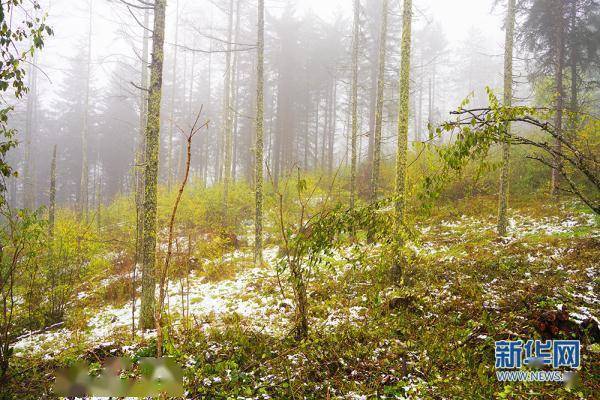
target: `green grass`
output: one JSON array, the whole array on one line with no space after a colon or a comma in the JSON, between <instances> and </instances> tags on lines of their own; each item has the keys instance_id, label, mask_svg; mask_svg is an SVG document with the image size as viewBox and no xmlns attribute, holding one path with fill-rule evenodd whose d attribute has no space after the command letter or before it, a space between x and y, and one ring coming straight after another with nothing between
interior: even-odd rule
<instances>
[{"instance_id":1,"label":"green grass","mask_svg":"<svg viewBox=\"0 0 600 400\"><path fill-rule=\"evenodd\" d=\"M331 267L318 269L310 282L309 293L311 331L307 341L297 342L288 335L276 337L252 329L242 316L231 314L224 318L225 325L214 325L206 331L193 324L190 329L175 328L169 335L168 353L185 366L186 388L194 398L254 398L295 399L346 399L353 394L376 398L443 399L525 399L538 398L561 399L590 399L600 392L600 364L596 348L584 338L580 381L570 388L551 383L526 383L504 384L496 381L494 365L494 341L516 336L523 339L540 338L535 321L537 313L555 309L561 303L570 311L584 305L596 316L600 315L598 307L572 295L586 291L590 285L598 294L600 281L587 275L592 269L600 270L600 239L596 236L597 226L577 226L567 233L526 235L503 244L493 232L494 216L487 213L495 207L494 198L476 198L470 208L465 201L441 207L434 216L416 218L423 225L434 226L417 240L417 246L432 242L437 247L444 245L449 249L434 254L413 256L404 268L403 284L397 285L392 282L386 260L377 247L367 247L354 258L330 259ZM23 373L17 386L26 394L24 379L29 379L41 388L49 385L46 373L77 358L76 352L70 350L56 359ZM578 215L577 206L549 207L529 201L516 211L535 219ZM257 294L244 292L243 299L263 293L278 294L276 279L256 281ZM235 260L225 268L233 273L225 277L229 279L250 266L249 260ZM155 344L150 340L137 343L137 354L153 355ZM451 228L438 225L440 221L458 221L462 215L478 219ZM292 310L282 310L282 321L293 318ZM27 358L15 361L25 370ZM327 324L334 316L339 316L339 323ZM118 343L130 343L125 336Z\"/></svg>"}]
</instances>

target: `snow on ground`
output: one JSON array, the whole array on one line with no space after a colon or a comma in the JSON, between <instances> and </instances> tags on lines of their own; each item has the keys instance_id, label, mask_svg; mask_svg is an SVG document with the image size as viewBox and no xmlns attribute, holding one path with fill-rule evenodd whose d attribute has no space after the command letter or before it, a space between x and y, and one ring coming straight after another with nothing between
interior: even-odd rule
<instances>
[{"instance_id":1,"label":"snow on ground","mask_svg":"<svg viewBox=\"0 0 600 400\"><path fill-rule=\"evenodd\" d=\"M182 283L178 280L169 281L166 306L176 321L184 309L202 329L218 326L229 316L236 315L254 330L277 336L285 334L289 328L290 307L281 308L284 302L288 305L293 303L284 299L276 288L276 268L278 248L272 247L264 250L265 268L248 267L239 272L233 279L211 282L193 272L189 278L189 283L184 281L182 294ZM136 315L132 315L132 306L130 302L119 307L109 306L95 310L88 310L91 314L87 322L87 327L79 332L74 332L65 328L25 337L15 344L16 353L43 353L45 357L51 357L68 346L73 346L79 340L85 339L89 345L98 345L111 341L116 334L129 334L133 320L137 321L140 304L138 299L136 306ZM482 232L496 229L492 220L484 221L472 217L462 216L452 221L442 221L439 225L419 227L423 235L423 242L408 244L417 254L437 257L447 261L453 261L443 254L450 250L449 244L438 243L439 236L465 241ZM510 236L503 242L490 243L500 252L502 247L529 235L543 234L547 235L568 234L578 227L589 227L597 224L595 215L581 214L565 218L553 217L533 218L513 211L510 221ZM317 322L322 329L333 329L342 322L357 323L365 317L365 308L356 306L351 308L331 311L326 319ZM351 261L354 251L365 251L351 247L333 252L335 261L349 261L337 269L332 279L341 279L353 265ZM587 291L575 295L586 305L596 306L600 300L589 286ZM248 260L253 256L248 252L236 251L212 262ZM544 249L533 248L527 255L528 261L547 260L548 256L541 253ZM497 307L493 289L494 281L484 285L486 291L490 294L486 307ZM567 249L556 249L549 257L560 258ZM587 317L590 313L586 308L579 308L580 314ZM115 278L108 278L101 284L108 284ZM444 298L449 293L436 293ZM78 297L85 298L88 294L82 293ZM468 254L455 254L460 258ZM270 290L266 290L266 285L270 285ZM599 232L591 236L600 236Z\"/></svg>"},{"instance_id":2,"label":"snow on ground","mask_svg":"<svg viewBox=\"0 0 600 400\"><path fill-rule=\"evenodd\" d=\"M496 232L496 221L492 219L486 220L471 216L462 215L451 221L443 220L435 225L418 226L417 229L422 233L421 242L407 244L416 255L427 256L436 256L440 253L445 253L449 251L448 240L455 241L464 241L491 232ZM502 251L504 247L529 236L540 235L553 236L551 235L572 234L577 228L598 227L598 220L596 216L590 213L570 214L565 217L555 216L538 217L538 218L523 214L517 211L512 211L509 220L508 234L502 241L489 243L496 248L496 254ZM533 251L527 255L530 262L536 261L542 254ZM591 237L600 237L600 228L591 231ZM562 256L561 252L566 249L555 249L555 258ZM439 241L440 237L446 240ZM454 261L450 259L445 261Z\"/></svg>"},{"instance_id":3,"label":"snow on ground","mask_svg":"<svg viewBox=\"0 0 600 400\"><path fill-rule=\"evenodd\" d=\"M281 296L274 297L258 290L257 283L272 279L275 273L273 265L277 254L277 248L268 248L264 253L266 267L248 268L238 273L233 280L225 280L217 282L209 282L202 276L192 273L189 280L189 314L206 329L219 323L224 317L235 314L241 317L256 330L273 335L277 335L284 332L284 328L288 325L285 317L279 307ZM16 353L41 353L50 358L68 346L74 345L74 338L85 339L89 345L108 344L115 334L130 332L133 318L137 321L140 304L139 298L136 303L136 314L132 316L132 306L130 302L120 307L108 306L94 311L87 323L87 328L77 333L65 328L53 331L32 335L19 340L14 346ZM168 295L165 301L167 308L175 318L180 316L182 308L182 289L179 280L168 282ZM228 260L249 257L248 253L235 252L223 258ZM187 311L188 298L187 291L187 283L184 282L183 303ZM150 331L146 336L154 334Z\"/></svg>"},{"instance_id":4,"label":"snow on ground","mask_svg":"<svg viewBox=\"0 0 600 400\"><path fill-rule=\"evenodd\" d=\"M592 227L597 224L596 217L592 214L583 213L578 215L570 215L565 218L555 216L539 218L535 218L515 212L513 212L512 216L509 220L509 239L519 239L527 236L541 234L547 235L566 234L571 233L575 227ZM600 236L600 231L597 231L593 236Z\"/></svg>"}]
</instances>

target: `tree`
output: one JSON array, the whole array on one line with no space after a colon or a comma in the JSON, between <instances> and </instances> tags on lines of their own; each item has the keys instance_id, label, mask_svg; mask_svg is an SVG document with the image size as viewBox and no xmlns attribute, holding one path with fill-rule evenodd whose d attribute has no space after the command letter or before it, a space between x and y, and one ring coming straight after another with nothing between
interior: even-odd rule
<instances>
[{"instance_id":1,"label":"tree","mask_svg":"<svg viewBox=\"0 0 600 400\"><path fill-rule=\"evenodd\" d=\"M568 21L568 37L566 45L570 47L566 55L568 61L570 72L570 103L569 107L571 112L576 113L580 110L582 103L579 93L587 89L595 87L584 80L591 70L597 69L600 64L600 2L597 0L569 0L570 4L566 18ZM571 122L571 130L575 130L578 126L578 119L575 113L575 117Z\"/></svg>"},{"instance_id":2,"label":"tree","mask_svg":"<svg viewBox=\"0 0 600 400\"><path fill-rule=\"evenodd\" d=\"M563 113L564 99L565 95L564 90L563 76L565 61L565 21L563 16L564 12L564 0L559 0L554 14L555 44L554 50L555 56L555 72L554 79L556 87L556 100L555 129L559 136L563 134ZM553 195L558 195L561 164L561 159L557 154L554 158L554 164L552 170L551 190ZM557 153L561 153L562 142L555 138L555 144Z\"/></svg>"},{"instance_id":3,"label":"tree","mask_svg":"<svg viewBox=\"0 0 600 400\"><path fill-rule=\"evenodd\" d=\"M56 183L57 179L56 175L57 159L57 145L54 145L53 149L50 173L49 203L49 224L48 230L50 239L52 239L54 234L55 219L56 201Z\"/></svg>"},{"instance_id":4,"label":"tree","mask_svg":"<svg viewBox=\"0 0 600 400\"><path fill-rule=\"evenodd\" d=\"M263 203L263 163L264 131L264 0L258 0L258 19L257 42L258 46L257 51L257 91L256 114L255 165L255 234L254 257L254 262L258 265L262 263L262 225L263 215L262 211Z\"/></svg>"},{"instance_id":5,"label":"tree","mask_svg":"<svg viewBox=\"0 0 600 400\"><path fill-rule=\"evenodd\" d=\"M5 387L10 359L13 353L11 346L15 301L15 278L21 274L21 262L33 256L36 246L30 245L33 241L40 241L39 220L26 212L14 214L5 201L5 178L15 175L13 169L7 162L5 157L8 151L16 146L15 131L7 127L8 117L13 107L6 105L4 97L0 97L3 103L0 107L0 215L5 223L0 231L0 312L0 387ZM24 8L21 0L12 0L0 3L0 67L0 92L10 92L17 98L21 98L28 90L25 81L26 72L22 65L44 46L44 34L51 35L52 31L38 14L41 8L36 0L31 1L33 12ZM24 20L17 20L24 15Z\"/></svg>"},{"instance_id":6,"label":"tree","mask_svg":"<svg viewBox=\"0 0 600 400\"><path fill-rule=\"evenodd\" d=\"M0 4L0 66L0 92L6 92L10 90L17 98L21 98L28 90L24 78L26 74L23 64L34 55L35 51L42 48L44 44L44 34L51 35L53 30L45 24L44 19L34 13L25 12L26 19L19 23L14 22L22 10L22 0L11 0ZM14 175L14 169L7 163L6 156L8 151L16 146L15 130L7 128L8 116L13 108L5 103L4 98L0 107L0 178L6 178ZM6 189L4 179L0 179L0 207L6 202L4 193ZM37 13L40 9L39 3L35 0L31 2L34 9ZM28 43L24 49L22 43Z\"/></svg>"},{"instance_id":7,"label":"tree","mask_svg":"<svg viewBox=\"0 0 600 400\"><path fill-rule=\"evenodd\" d=\"M173 51L172 82L169 109L169 130L167 154L167 187L169 191L171 190L174 173L173 162L173 141L175 121L174 110L175 98L176 92L178 57L179 43L178 45L179 27L179 0L176 0L175 33Z\"/></svg>"},{"instance_id":8,"label":"tree","mask_svg":"<svg viewBox=\"0 0 600 400\"><path fill-rule=\"evenodd\" d=\"M410 67L411 36L412 4L412 0L404 0L403 7L403 20L402 35L400 76L399 89L398 128L397 132L398 138L398 144L396 166L395 190L396 202L395 208L396 212L397 222L401 224L404 222L406 205L408 135L409 101Z\"/></svg>"},{"instance_id":9,"label":"tree","mask_svg":"<svg viewBox=\"0 0 600 400\"><path fill-rule=\"evenodd\" d=\"M166 0L156 0L154 6L154 15L152 53L150 72L150 82L148 100L148 114L146 130L146 147L144 180L145 184L143 217L144 221L142 267L142 286L140 320L140 329L150 329L154 327L155 286L157 209L158 160L160 141L160 117L162 90Z\"/></svg>"},{"instance_id":10,"label":"tree","mask_svg":"<svg viewBox=\"0 0 600 400\"><path fill-rule=\"evenodd\" d=\"M277 84L275 120L275 128L273 132L271 149L273 182L276 188L279 183L279 178L295 166L297 159L296 145L298 137L297 131L298 125L296 117L297 101L299 89L299 85L296 78L299 74L300 61L298 55L300 27L302 23L295 17L295 10L292 3L287 3L284 8L279 19L275 21L275 31L280 42L278 47L279 59L277 65ZM316 142L314 156L316 165L318 154Z\"/></svg>"},{"instance_id":11,"label":"tree","mask_svg":"<svg viewBox=\"0 0 600 400\"><path fill-rule=\"evenodd\" d=\"M229 2L228 22L227 37L227 46L225 68L224 96L223 105L223 114L224 150L223 193L223 203L224 219L226 222L229 192L229 188L232 172L232 149L233 145L232 120L232 113L231 109L232 105L231 86L233 73L232 68L232 48L233 26L234 2L231 0Z\"/></svg>"},{"instance_id":12,"label":"tree","mask_svg":"<svg viewBox=\"0 0 600 400\"><path fill-rule=\"evenodd\" d=\"M440 129L449 132L454 132L457 139L452 145L438 151L445 166L437 177L425 179L425 185L429 191L441 181L448 170L461 171L470 160L480 160L487 156L492 145L506 143L524 146L537 151L527 157L553 169L558 165L558 172L567 185L559 190L575 195L596 213L600 215L600 173L598 166L597 154L599 145L597 132L600 131L600 120L587 116L587 127L592 133L592 140L585 139L578 141L567 136L549 121L554 119L557 111L553 109L521 106L515 107L502 106L489 88L488 92L490 107L465 109L466 102L456 111L450 112L458 118L454 121L445 122ZM505 125L510 122L520 122L538 128L560 144L560 147L547 142L548 137L531 137L506 130Z\"/></svg>"},{"instance_id":13,"label":"tree","mask_svg":"<svg viewBox=\"0 0 600 400\"><path fill-rule=\"evenodd\" d=\"M353 207L355 203L356 189L357 150L358 126L358 116L357 112L358 104L358 58L360 25L360 0L354 0L353 42L352 47L352 72L351 95L351 115L352 121L351 144L351 151L350 192L350 206Z\"/></svg>"},{"instance_id":14,"label":"tree","mask_svg":"<svg viewBox=\"0 0 600 400\"><path fill-rule=\"evenodd\" d=\"M553 92L551 97L556 111L554 115L554 124L557 132L565 135L564 113L567 102L564 83L566 66L570 66L571 84L571 111L578 111L578 76L592 66L597 65L599 59L600 25L599 9L597 0L558 0L554 1L536 0L528 0L521 3L525 11L525 18L519 32L519 40L533 56L533 62L529 63L533 79L545 78L552 73L553 79ZM552 194L558 194L560 175L560 158L555 158L551 176L552 181L551 186ZM555 139L555 146L560 152L561 143Z\"/></svg>"},{"instance_id":15,"label":"tree","mask_svg":"<svg viewBox=\"0 0 600 400\"><path fill-rule=\"evenodd\" d=\"M513 44L514 38L515 16L515 0L508 0L507 15L505 26L505 41L504 64L504 105L510 107L512 104L512 83L513 85L512 72ZM498 235L502 237L506 235L507 225L508 182L510 155L510 145L506 140L502 145L502 165L499 188L498 224L497 225ZM505 129L509 132L511 127L507 122Z\"/></svg>"},{"instance_id":16,"label":"tree","mask_svg":"<svg viewBox=\"0 0 600 400\"><path fill-rule=\"evenodd\" d=\"M140 86L140 115L138 141L136 151L135 174L135 179L136 187L135 191L136 211L136 241L135 264L138 264L142 259L143 216L144 180L144 171L143 167L145 163L145 133L147 120L148 92L148 58L149 36L146 28L149 24L149 11L146 7L144 11L144 16L142 30L143 41L142 48Z\"/></svg>"},{"instance_id":17,"label":"tree","mask_svg":"<svg viewBox=\"0 0 600 400\"><path fill-rule=\"evenodd\" d=\"M177 212L181 199L189 178L190 171L191 157L192 141L194 137L199 131L208 126L208 121L200 125L200 118L202 114L202 108L201 108L189 132L186 136L186 155L184 171L184 175L177 194L169 220L167 252L163 268L159 268L159 291L158 306L155 313L155 318L157 333L157 357L162 357L163 353L162 344L163 346L163 311L166 292L165 286L168 279L170 262L173 254L173 247L175 223Z\"/></svg>"},{"instance_id":18,"label":"tree","mask_svg":"<svg viewBox=\"0 0 600 400\"><path fill-rule=\"evenodd\" d=\"M559 47L563 47L564 67L569 66L571 97L569 106L572 112L577 112L579 107L579 94L581 90L594 85L583 85L583 79L586 73L596 68L600 60L600 2L596 0L562 0L558 1L530 0L521 0L518 5L524 10L525 17L518 31L519 40L526 50L532 52L532 60L529 64L531 74L533 79L544 78L552 73L556 74L558 63ZM562 37L559 44L559 30ZM553 100L559 100L553 96ZM555 89L557 84L555 80Z\"/></svg>"},{"instance_id":19,"label":"tree","mask_svg":"<svg viewBox=\"0 0 600 400\"><path fill-rule=\"evenodd\" d=\"M89 0L89 21L87 47L86 72L85 102L81 138L81 151L82 157L79 202L79 208L80 216L87 220L88 216L89 198L88 194L89 178L88 151L88 137L89 123L88 118L90 98L91 64L92 29L93 27L93 0Z\"/></svg>"},{"instance_id":20,"label":"tree","mask_svg":"<svg viewBox=\"0 0 600 400\"><path fill-rule=\"evenodd\" d=\"M25 130L25 149L24 172L24 207L32 210L35 206L35 181L34 177L35 173L33 166L33 138L36 128L37 98L37 58L35 54L32 63L29 67L29 93L27 97L26 123Z\"/></svg>"},{"instance_id":21,"label":"tree","mask_svg":"<svg viewBox=\"0 0 600 400\"><path fill-rule=\"evenodd\" d=\"M379 184L379 178L381 158L381 141L382 133L383 111L383 101L385 74L386 52L387 25L388 15L388 0L382 0L382 8L379 49L379 65L377 89L376 106L373 157L371 184L371 200L376 200Z\"/></svg>"}]
</instances>

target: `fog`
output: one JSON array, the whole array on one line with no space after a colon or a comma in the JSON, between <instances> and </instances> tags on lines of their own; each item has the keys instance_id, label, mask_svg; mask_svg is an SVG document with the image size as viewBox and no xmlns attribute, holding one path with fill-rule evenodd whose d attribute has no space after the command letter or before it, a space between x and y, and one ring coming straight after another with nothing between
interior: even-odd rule
<instances>
[{"instance_id":1,"label":"fog","mask_svg":"<svg viewBox=\"0 0 600 400\"><path fill-rule=\"evenodd\" d=\"M141 95L139 91L142 65L143 11L117 0L69 1L55 0L41 3L54 33L35 60L33 89L28 96L34 96L32 136L32 183L36 206L47 203L51 147L58 145L58 202L73 206L80 192L83 124L88 124L89 195L97 197L95 201L108 202L118 194L132 191L135 148L139 140ZM288 166L298 162L304 169L319 169L325 164L322 158L327 144L319 144L321 132L333 132L333 165L348 164L349 94L352 35L352 1L266 1L266 153L267 165L279 168L273 150L281 130L289 130L293 146ZM486 102L485 87L502 88L503 6L480 0L441 1L417 0L414 6L409 140L426 140L428 123L439 123L466 97L472 94L475 105ZM205 117L211 121L208 133L194 143L192 178L211 186L222 178L223 105L229 1L168 0L167 11L161 141L161 181L166 184L168 175L176 176L181 166L181 138L177 127L187 126L203 104ZM254 129L256 2L236 0L234 4L232 64L235 68L233 178L252 181L252 141ZM377 80L377 56L380 19L380 1L361 2L359 81L359 163L368 159L373 120L373 104ZM395 146L401 19L401 3L390 1L386 72L383 153L389 159ZM12 204L22 204L27 187L21 179L14 179L8 187ZM23 128L28 110L26 97L18 102L12 125ZM9 159L23 173L25 145L9 154ZM89 105L85 104L88 50L90 54ZM517 89L527 101L528 86L525 81ZM519 77L519 62L515 63L515 76Z\"/></svg>"}]
</instances>

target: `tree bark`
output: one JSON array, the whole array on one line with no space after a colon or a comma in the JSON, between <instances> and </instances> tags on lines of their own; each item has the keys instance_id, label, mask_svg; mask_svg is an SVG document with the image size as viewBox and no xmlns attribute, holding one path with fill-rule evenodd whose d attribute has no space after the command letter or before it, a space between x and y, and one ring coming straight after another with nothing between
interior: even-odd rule
<instances>
[{"instance_id":1,"label":"tree bark","mask_svg":"<svg viewBox=\"0 0 600 400\"><path fill-rule=\"evenodd\" d=\"M396 202L395 206L397 223L403 224L405 219L407 180L408 127L409 109L410 60L411 42L412 0L404 0L403 11L402 44L401 42L401 59L399 91L398 130L398 144L396 166L395 193L396 197Z\"/></svg>"},{"instance_id":2,"label":"tree bark","mask_svg":"<svg viewBox=\"0 0 600 400\"><path fill-rule=\"evenodd\" d=\"M351 88L352 92L351 96L352 120L351 147L350 198L350 206L354 208L356 193L356 180L357 158L358 119L357 111L358 107L358 60L359 36L360 0L354 0L354 17L353 38L352 61L352 84Z\"/></svg>"},{"instance_id":3,"label":"tree bark","mask_svg":"<svg viewBox=\"0 0 600 400\"><path fill-rule=\"evenodd\" d=\"M333 173L334 149L335 141L335 137L337 122L337 79L334 75L333 79L332 110L332 116L331 127L329 135L328 152L328 163L327 167L329 176Z\"/></svg>"},{"instance_id":4,"label":"tree bark","mask_svg":"<svg viewBox=\"0 0 600 400\"><path fill-rule=\"evenodd\" d=\"M382 9L382 20L380 34L379 63L376 106L375 125L373 151L373 158L371 182L371 200L374 201L377 199L377 193L379 186L379 181L381 158L381 142L382 134L383 112L383 103L385 76L386 48L387 34L388 4L388 0L383 0Z\"/></svg>"},{"instance_id":5,"label":"tree bark","mask_svg":"<svg viewBox=\"0 0 600 400\"><path fill-rule=\"evenodd\" d=\"M515 0L508 0L508 5L505 34L504 71L504 105L510 107L512 103L513 65L513 50L515 19ZM509 184L510 156L510 143L503 141L502 146L502 164L499 189L498 224L497 225L498 235L501 237L506 236L508 223L507 218L507 211ZM505 134L510 136L511 125L508 121L505 125Z\"/></svg>"},{"instance_id":6,"label":"tree bark","mask_svg":"<svg viewBox=\"0 0 600 400\"><path fill-rule=\"evenodd\" d=\"M255 265L259 265L263 263L262 250L263 194L263 162L264 140L264 0L258 0L257 47L257 102L255 153L255 232L254 255L254 261Z\"/></svg>"},{"instance_id":7,"label":"tree bark","mask_svg":"<svg viewBox=\"0 0 600 400\"><path fill-rule=\"evenodd\" d=\"M239 89L240 75L239 60L240 52L235 50L233 57L232 72L231 108L232 115L231 120L231 125L232 145L231 178L232 182L236 182L239 158L238 160L239 148L239 136L238 132L239 126ZM240 42L240 14L241 0L236 0L236 15L234 41L236 44Z\"/></svg>"},{"instance_id":8,"label":"tree bark","mask_svg":"<svg viewBox=\"0 0 600 400\"><path fill-rule=\"evenodd\" d=\"M556 36L555 51L555 69L556 101L555 127L557 135L563 135L563 129L562 125L563 121L564 93L563 77L564 67L564 0L559 0L556 11L555 32ZM554 160L554 165L552 169L551 182L551 191L552 195L558 196L559 192L561 163L561 158L556 156ZM561 141L556 139L555 144L556 152L561 153Z\"/></svg>"},{"instance_id":9,"label":"tree bark","mask_svg":"<svg viewBox=\"0 0 600 400\"><path fill-rule=\"evenodd\" d=\"M231 109L231 102L232 56L232 46L234 2L230 0L229 5L227 44L227 48L225 66L224 99L223 104L223 124L224 130L223 134L224 138L224 159L223 182L223 210L224 222L226 223L227 219L229 188L231 178L232 164L232 132Z\"/></svg>"},{"instance_id":10,"label":"tree bark","mask_svg":"<svg viewBox=\"0 0 600 400\"><path fill-rule=\"evenodd\" d=\"M177 74L178 52L179 21L179 0L176 0L176 14L175 33L173 55L172 77L169 110L169 132L167 150L167 189L170 193L172 187L173 173L173 147L174 125L174 109L176 88Z\"/></svg>"},{"instance_id":11,"label":"tree bark","mask_svg":"<svg viewBox=\"0 0 600 400\"><path fill-rule=\"evenodd\" d=\"M157 212L157 196L158 160L160 141L160 116L162 89L166 0L156 0L154 10L153 44L148 105L148 117L146 129L146 150L144 208L144 219L141 308L140 313L140 329L150 329L154 327L156 250Z\"/></svg>"},{"instance_id":12,"label":"tree bark","mask_svg":"<svg viewBox=\"0 0 600 400\"><path fill-rule=\"evenodd\" d=\"M572 114L571 117L571 124L570 128L572 137L574 137L578 124L578 118L577 114L579 109L578 100L578 74L577 70L578 62L578 47L576 31L577 27L577 0L571 0L570 22L571 26L571 40L570 69L571 87L570 110Z\"/></svg>"},{"instance_id":13,"label":"tree bark","mask_svg":"<svg viewBox=\"0 0 600 400\"><path fill-rule=\"evenodd\" d=\"M82 143L82 160L80 184L80 194L79 203L80 218L83 217L86 222L88 218L89 200L88 192L89 180L88 151L88 134L89 124L88 120L89 116L90 88L91 74L91 54L92 36L93 0L89 0L89 21L88 40L87 44L88 48L86 66L86 77L85 100L83 119L82 136L81 135Z\"/></svg>"},{"instance_id":14,"label":"tree bark","mask_svg":"<svg viewBox=\"0 0 600 400\"><path fill-rule=\"evenodd\" d=\"M136 210L136 244L135 263L139 263L142 258L143 217L144 180L145 144L145 134L147 117L148 95L147 91L148 83L148 61L149 37L146 29L143 29L142 58L140 84L140 113L138 145L136 151L136 165L135 169L136 173L136 190L135 194ZM149 9L144 10L144 27L148 27L149 23Z\"/></svg>"},{"instance_id":15,"label":"tree bark","mask_svg":"<svg viewBox=\"0 0 600 400\"><path fill-rule=\"evenodd\" d=\"M37 104L37 52L33 57L32 63L29 68L29 91L27 101L25 135L25 148L24 171L24 196L23 207L31 210L35 208L35 190L34 177L35 173L33 168L34 162L32 155L33 153L33 142L34 132L36 128L35 119Z\"/></svg>"},{"instance_id":16,"label":"tree bark","mask_svg":"<svg viewBox=\"0 0 600 400\"><path fill-rule=\"evenodd\" d=\"M48 227L50 240L52 240L54 234L55 220L56 198L56 171L57 145L54 145L52 158L50 170L50 179L49 202L49 223Z\"/></svg>"}]
</instances>

